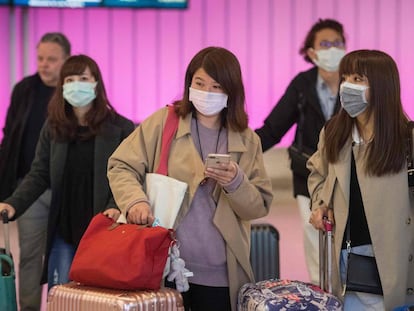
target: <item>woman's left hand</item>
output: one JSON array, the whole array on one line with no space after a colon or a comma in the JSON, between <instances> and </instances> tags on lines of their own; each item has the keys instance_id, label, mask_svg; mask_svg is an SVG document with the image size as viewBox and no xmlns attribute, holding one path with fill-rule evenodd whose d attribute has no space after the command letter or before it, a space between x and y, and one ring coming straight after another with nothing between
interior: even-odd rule
<instances>
[{"instance_id":1,"label":"woman's left hand","mask_svg":"<svg viewBox=\"0 0 414 311\"><path fill-rule=\"evenodd\" d=\"M113 219L115 221L117 221L120 215L120 211L118 209L112 208L110 208L106 210L102 213L106 216Z\"/></svg>"},{"instance_id":2,"label":"woman's left hand","mask_svg":"<svg viewBox=\"0 0 414 311\"><path fill-rule=\"evenodd\" d=\"M219 168L212 168L208 167L205 171L205 175L206 177L215 179L221 186L223 186L231 182L235 177L237 173L237 168L236 164L232 161L229 161L229 163L221 163Z\"/></svg>"},{"instance_id":3,"label":"woman's left hand","mask_svg":"<svg viewBox=\"0 0 414 311\"><path fill-rule=\"evenodd\" d=\"M310 224L316 229L320 230L325 231L325 226L324 219L330 220L329 221L333 224L335 223L333 209L329 208L321 201L318 206L312 209L311 215L309 221Z\"/></svg>"}]
</instances>

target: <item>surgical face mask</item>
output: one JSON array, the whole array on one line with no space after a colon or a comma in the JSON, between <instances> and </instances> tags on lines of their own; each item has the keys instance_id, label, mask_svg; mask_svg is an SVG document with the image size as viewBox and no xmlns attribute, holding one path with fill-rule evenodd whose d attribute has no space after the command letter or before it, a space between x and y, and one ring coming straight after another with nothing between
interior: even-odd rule
<instances>
[{"instance_id":1,"label":"surgical face mask","mask_svg":"<svg viewBox=\"0 0 414 311\"><path fill-rule=\"evenodd\" d=\"M75 81L73 82L65 83L63 86L63 95L64 99L68 101L73 107L83 107L87 105L91 102L96 98L95 88L98 82L87 82Z\"/></svg>"},{"instance_id":2,"label":"surgical face mask","mask_svg":"<svg viewBox=\"0 0 414 311\"><path fill-rule=\"evenodd\" d=\"M334 72L338 70L341 59L343 58L345 54L345 50L334 47L328 48L330 49L315 50L316 56L317 54L318 59L313 59L314 64L323 69L329 72Z\"/></svg>"},{"instance_id":3,"label":"surgical face mask","mask_svg":"<svg viewBox=\"0 0 414 311\"><path fill-rule=\"evenodd\" d=\"M368 86L351 83L347 82L343 82L340 87L340 93L339 91L341 105L346 112L353 118L364 112L368 105L367 99L366 98L365 93L368 88Z\"/></svg>"},{"instance_id":4,"label":"surgical face mask","mask_svg":"<svg viewBox=\"0 0 414 311\"><path fill-rule=\"evenodd\" d=\"M207 92L195 89L191 87L189 89L189 99L200 113L206 116L211 116L220 113L223 109L227 107L227 103L228 97L226 94L222 93Z\"/></svg>"}]
</instances>

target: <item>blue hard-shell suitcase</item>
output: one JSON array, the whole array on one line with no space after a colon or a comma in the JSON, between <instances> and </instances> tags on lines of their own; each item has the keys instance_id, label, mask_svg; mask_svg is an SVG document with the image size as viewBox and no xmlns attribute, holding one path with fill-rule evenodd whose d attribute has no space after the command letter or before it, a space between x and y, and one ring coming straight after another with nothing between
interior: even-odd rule
<instances>
[{"instance_id":1,"label":"blue hard-shell suitcase","mask_svg":"<svg viewBox=\"0 0 414 311\"><path fill-rule=\"evenodd\" d=\"M251 225L251 243L250 260L255 277L256 282L269 279L279 278L279 269L280 265L279 260L279 232L272 224L262 224L256 223Z\"/></svg>"}]
</instances>

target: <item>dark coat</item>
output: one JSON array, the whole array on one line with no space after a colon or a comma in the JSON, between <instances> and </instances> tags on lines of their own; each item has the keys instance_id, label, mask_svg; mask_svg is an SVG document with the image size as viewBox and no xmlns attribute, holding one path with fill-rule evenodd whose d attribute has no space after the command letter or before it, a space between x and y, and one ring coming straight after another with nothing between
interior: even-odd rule
<instances>
[{"instance_id":1,"label":"dark coat","mask_svg":"<svg viewBox=\"0 0 414 311\"><path fill-rule=\"evenodd\" d=\"M16 85L13 90L5 124L3 131L3 138L0 147L0 202L12 194L17 185L18 164L21 145L22 145L22 138L29 114L34 103L35 95L35 91L42 82L38 73L25 78Z\"/></svg>"},{"instance_id":2,"label":"dark coat","mask_svg":"<svg viewBox=\"0 0 414 311\"><path fill-rule=\"evenodd\" d=\"M300 112L299 114L298 102L301 95L304 101L304 111L303 134L302 140L304 147L312 153L316 152L319 134L326 121L323 113L316 89L318 71L317 67L314 67L307 71L299 73L291 82L282 97L265 120L263 126L255 131L261 139L263 151L267 150L279 142L292 126L298 123ZM294 196L301 195L309 197L307 186L307 179L299 174L295 165L292 165ZM338 100L333 113L338 112L340 105ZM298 132L296 131L294 143L298 141Z\"/></svg>"},{"instance_id":3,"label":"dark coat","mask_svg":"<svg viewBox=\"0 0 414 311\"><path fill-rule=\"evenodd\" d=\"M57 142L51 139L47 120L42 129L36 149L36 154L30 172L27 174L11 197L7 198L5 202L13 206L16 210L15 218L17 218L25 212L30 206L47 188L51 188L52 192L52 201L48 220L47 243L42 282L46 282L47 278L47 272L48 260L54 236L58 225L59 205L56 201L56 196L62 184L62 180L65 166L68 147L68 142ZM119 115L115 115L114 117L107 120L103 125L101 133L95 137L94 168L94 181L93 202L94 215L109 208L117 208L112 195L106 175L107 171L107 162L109 157L125 137L126 137L134 130L134 126L133 122Z\"/></svg>"}]
</instances>

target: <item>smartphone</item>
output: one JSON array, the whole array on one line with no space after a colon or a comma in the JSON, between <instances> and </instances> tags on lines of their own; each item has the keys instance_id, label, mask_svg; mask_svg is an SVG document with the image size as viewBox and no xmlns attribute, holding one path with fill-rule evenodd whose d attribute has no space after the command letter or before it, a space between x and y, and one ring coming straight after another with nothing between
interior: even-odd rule
<instances>
[{"instance_id":1,"label":"smartphone","mask_svg":"<svg viewBox=\"0 0 414 311\"><path fill-rule=\"evenodd\" d=\"M231 158L232 157L228 154L208 154L208 155L205 161L205 166L211 168L220 168L220 165L223 163L229 163Z\"/></svg>"}]
</instances>

